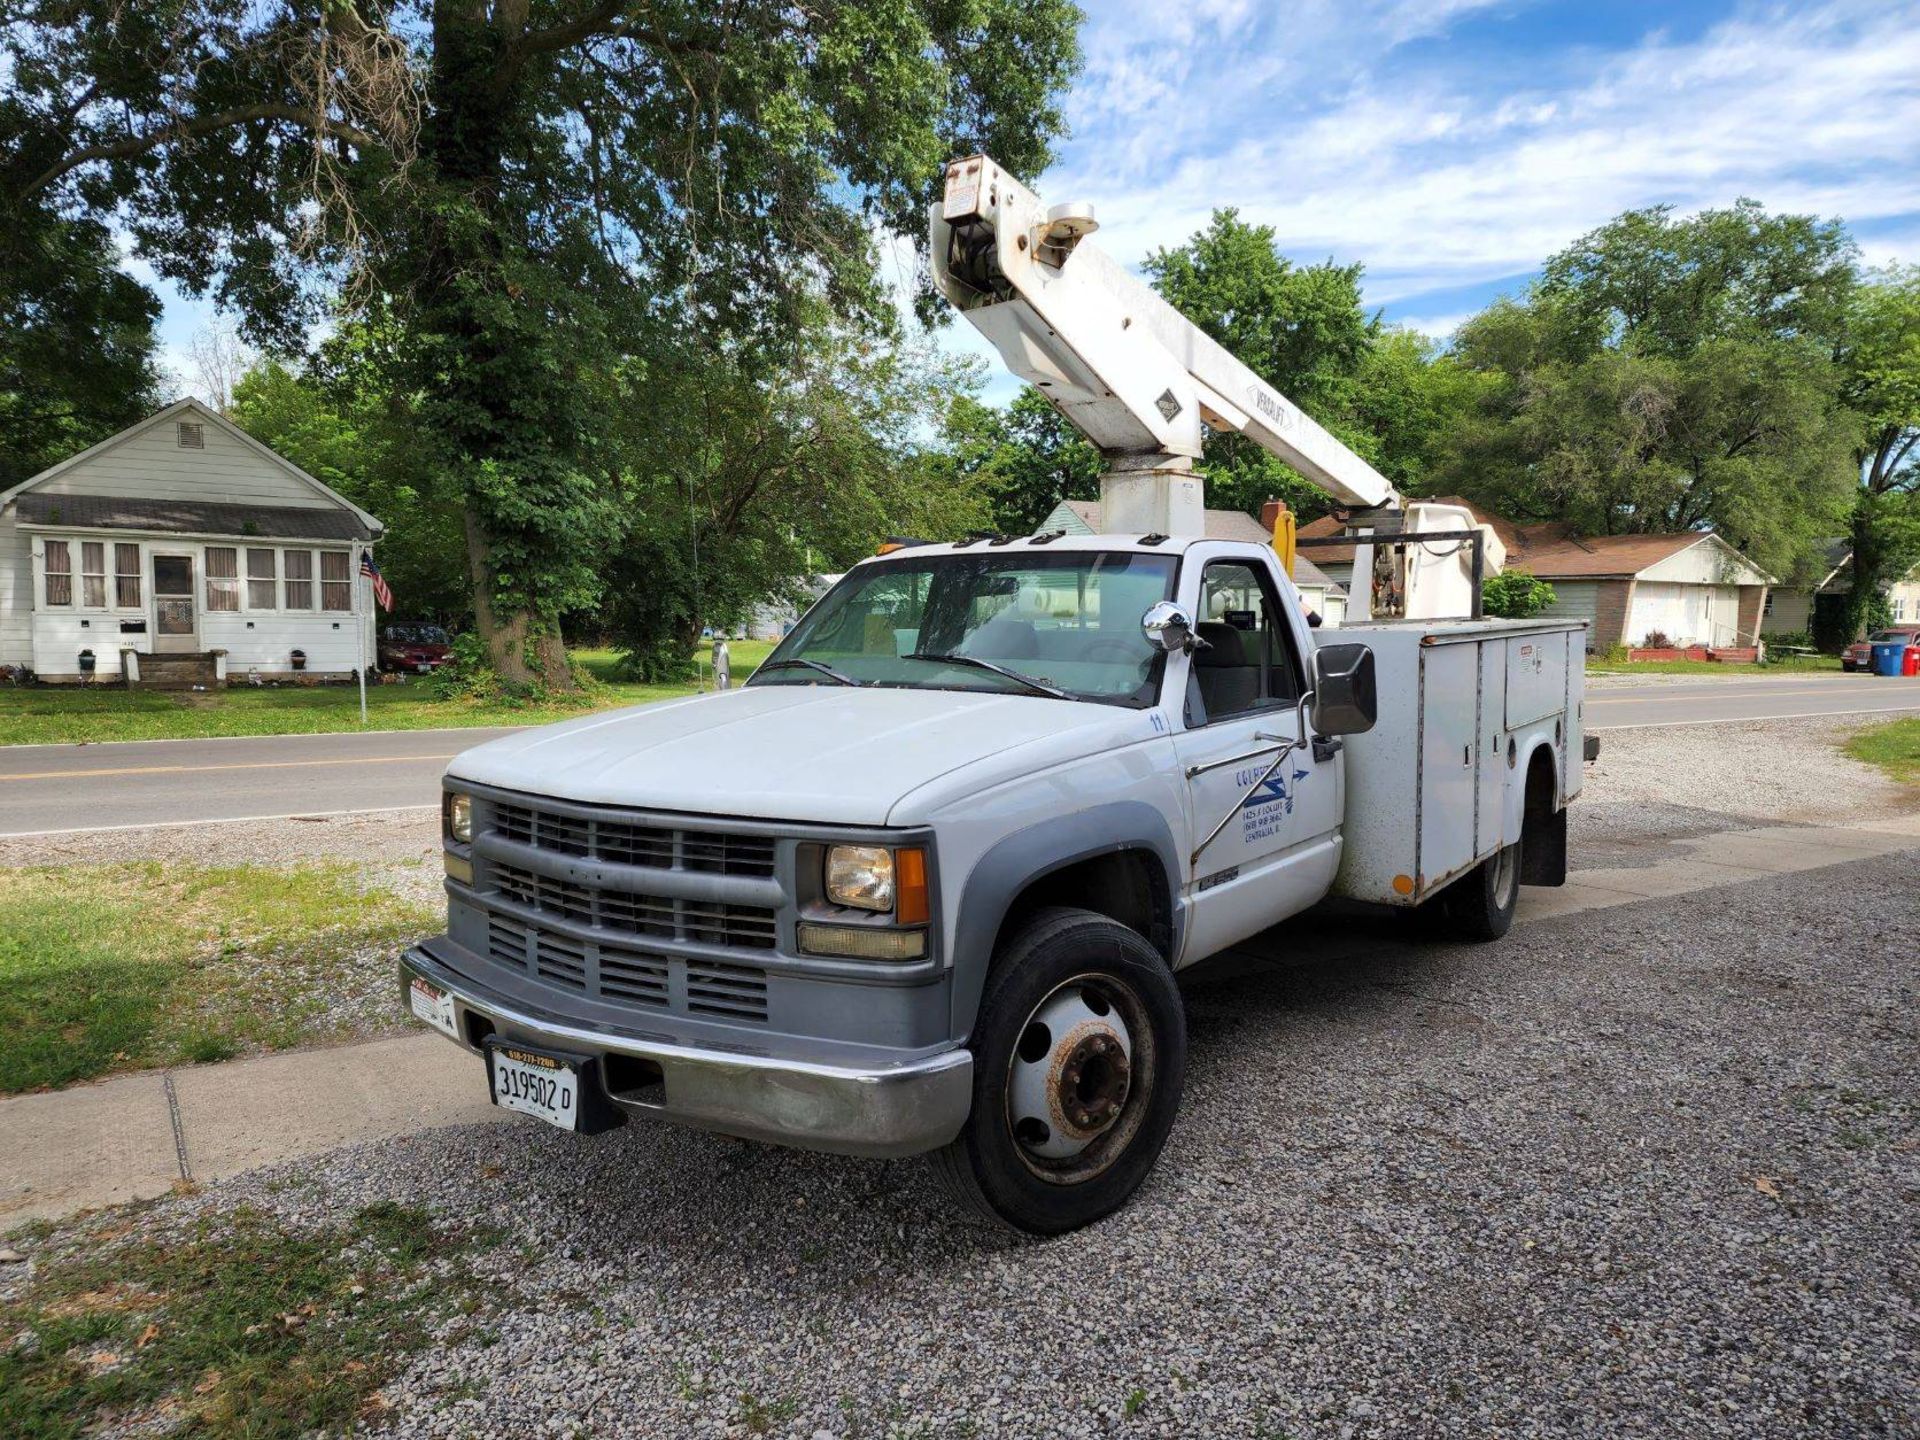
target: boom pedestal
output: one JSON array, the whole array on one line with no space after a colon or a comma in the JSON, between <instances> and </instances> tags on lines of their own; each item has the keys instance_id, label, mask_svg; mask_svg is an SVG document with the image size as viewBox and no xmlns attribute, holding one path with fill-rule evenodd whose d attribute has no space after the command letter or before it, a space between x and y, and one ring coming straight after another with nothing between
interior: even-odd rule
<instances>
[{"instance_id":1,"label":"boom pedestal","mask_svg":"<svg viewBox=\"0 0 1920 1440\"><path fill-rule=\"evenodd\" d=\"M1105 532L1196 536L1205 534L1203 482L1193 469L1192 462L1184 457L1126 456L1111 458L1101 480L1101 529Z\"/></svg>"}]
</instances>

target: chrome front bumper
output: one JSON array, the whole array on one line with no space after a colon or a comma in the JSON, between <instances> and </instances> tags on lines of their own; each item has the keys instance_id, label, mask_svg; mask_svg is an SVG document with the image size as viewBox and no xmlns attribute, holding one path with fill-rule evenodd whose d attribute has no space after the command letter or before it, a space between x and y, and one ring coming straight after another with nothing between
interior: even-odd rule
<instances>
[{"instance_id":1,"label":"chrome front bumper","mask_svg":"<svg viewBox=\"0 0 1920 1440\"><path fill-rule=\"evenodd\" d=\"M407 948L398 965L403 1009L416 976L453 996L455 1042L476 1054L489 1033L573 1053L644 1061L659 1068L658 1082L606 1097L628 1115L649 1116L750 1139L825 1151L876 1157L898 1157L932 1150L953 1140L966 1120L971 1102L972 1055L961 1047L884 1063L799 1058L678 1044L633 1032L577 1022L503 996L454 967L465 952L444 939Z\"/></svg>"}]
</instances>

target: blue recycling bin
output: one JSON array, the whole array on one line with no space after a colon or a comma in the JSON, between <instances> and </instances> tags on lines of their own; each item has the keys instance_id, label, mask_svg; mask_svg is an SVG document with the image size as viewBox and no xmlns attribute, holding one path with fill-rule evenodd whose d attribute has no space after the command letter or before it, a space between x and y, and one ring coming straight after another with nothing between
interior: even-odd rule
<instances>
[{"instance_id":1,"label":"blue recycling bin","mask_svg":"<svg viewBox=\"0 0 1920 1440\"><path fill-rule=\"evenodd\" d=\"M1872 670L1876 676L1899 677L1901 673L1904 653L1908 643L1904 640L1874 643L1871 650Z\"/></svg>"}]
</instances>

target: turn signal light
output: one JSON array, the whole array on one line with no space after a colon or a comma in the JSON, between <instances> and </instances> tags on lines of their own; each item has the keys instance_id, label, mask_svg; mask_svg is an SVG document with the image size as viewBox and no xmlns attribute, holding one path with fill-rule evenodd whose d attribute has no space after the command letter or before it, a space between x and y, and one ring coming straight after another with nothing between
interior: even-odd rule
<instances>
[{"instance_id":1,"label":"turn signal light","mask_svg":"<svg viewBox=\"0 0 1920 1440\"><path fill-rule=\"evenodd\" d=\"M805 954L879 960L910 960L924 957L927 949L926 931L803 922L798 927L799 947Z\"/></svg>"}]
</instances>

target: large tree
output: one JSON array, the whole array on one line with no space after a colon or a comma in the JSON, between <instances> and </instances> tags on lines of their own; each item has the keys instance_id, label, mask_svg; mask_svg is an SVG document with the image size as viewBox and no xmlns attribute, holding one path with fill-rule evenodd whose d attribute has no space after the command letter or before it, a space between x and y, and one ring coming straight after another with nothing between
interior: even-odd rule
<instances>
[{"instance_id":1,"label":"large tree","mask_svg":"<svg viewBox=\"0 0 1920 1440\"><path fill-rule=\"evenodd\" d=\"M1854 456L1860 473L1850 524L1853 554L1847 623L1849 636L1868 624L1886 583L1903 575L1920 559L1920 266L1908 266L1867 277L1853 297L1840 358L1847 401L1861 422Z\"/></svg>"},{"instance_id":2,"label":"large tree","mask_svg":"<svg viewBox=\"0 0 1920 1440\"><path fill-rule=\"evenodd\" d=\"M665 679L685 670L704 625L737 626L766 600L802 600L809 577L839 571L874 553L876 541L891 533L950 539L985 520L988 500L984 481L934 475L924 440L973 377L924 348L854 334L820 316L808 323L804 341L784 362L770 363L746 346L690 340L632 360L619 379L620 447L631 463L621 478L626 525L609 568L607 594L595 617L626 654L629 669L642 678Z\"/></svg>"},{"instance_id":3,"label":"large tree","mask_svg":"<svg viewBox=\"0 0 1920 1440\"><path fill-rule=\"evenodd\" d=\"M599 551L617 530L604 380L657 332L705 331L776 352L793 345L802 309L821 295L842 315L883 324L888 310L872 259L875 231L917 236L946 157L984 148L1019 172L1042 169L1061 124L1056 98L1077 63L1077 12L1067 0L830 0L801 7L773 0L409 0L164 0L132 7L107 0L0 0L18 103L0 147L0 198L12 211L116 213L159 272L242 313L251 339L289 343L327 302L373 307L396 328L394 389L417 395L417 465L460 500L477 623L504 677L566 683L557 618L597 596Z\"/></svg>"},{"instance_id":4,"label":"large tree","mask_svg":"<svg viewBox=\"0 0 1920 1440\"><path fill-rule=\"evenodd\" d=\"M1832 356L1852 287L1853 247L1838 223L1771 215L1745 200L1731 209L1677 219L1664 207L1623 215L1552 258L1524 299L1500 301L1460 329L1454 354L1483 381L1476 411L1454 430L1445 482L1520 519L1567 519L1592 534L1714 528L1784 579L1831 533L1846 505L1852 422L1841 404Z\"/></svg>"}]
</instances>

